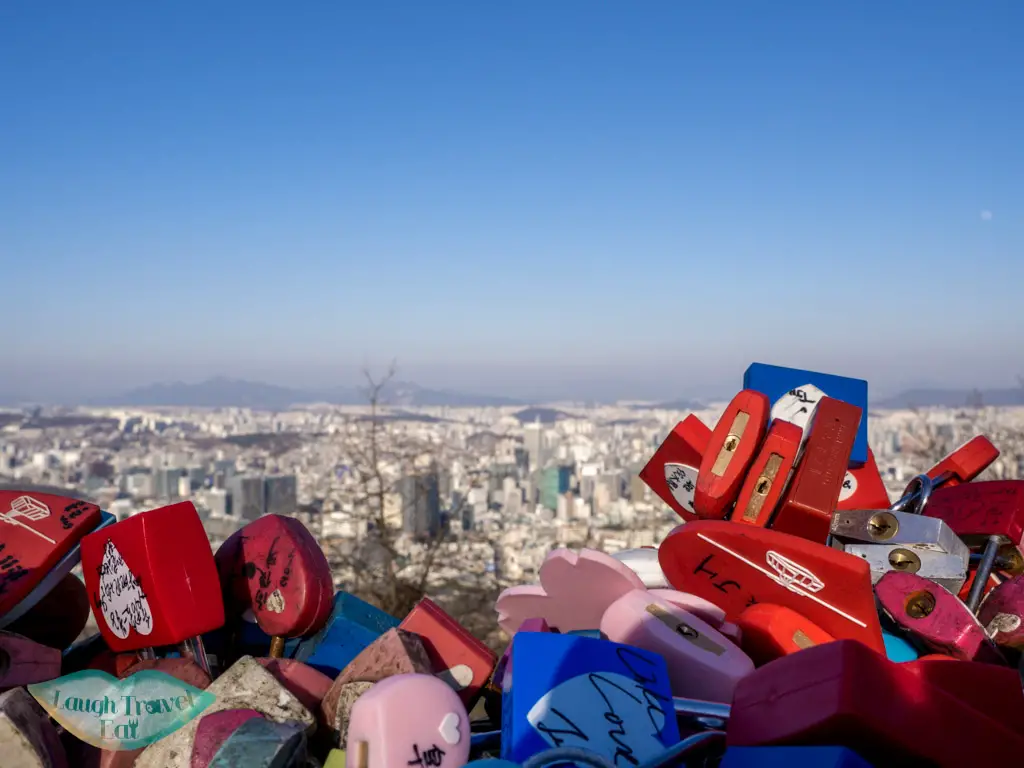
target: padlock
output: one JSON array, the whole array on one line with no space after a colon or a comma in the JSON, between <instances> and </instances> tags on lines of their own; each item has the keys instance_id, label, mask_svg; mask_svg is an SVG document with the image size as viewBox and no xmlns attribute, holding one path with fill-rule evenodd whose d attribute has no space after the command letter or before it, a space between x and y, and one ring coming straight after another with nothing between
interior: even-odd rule
<instances>
[{"instance_id":1,"label":"padlock","mask_svg":"<svg viewBox=\"0 0 1024 768\"><path fill-rule=\"evenodd\" d=\"M684 520L691 520L697 518L692 505L701 461L713 432L696 416L691 414L674 427L639 474L644 483L652 490Z\"/></svg>"},{"instance_id":2,"label":"padlock","mask_svg":"<svg viewBox=\"0 0 1024 768\"><path fill-rule=\"evenodd\" d=\"M808 618L831 636L860 640L879 653L884 652L868 565L861 559L809 541L772 530L723 522L701 520L679 526L663 541L659 550L659 561L666 576L677 590L697 595L713 602L725 610L727 621L735 621L746 608L755 603L770 603L785 606Z\"/></svg>"},{"instance_id":3,"label":"padlock","mask_svg":"<svg viewBox=\"0 0 1024 768\"><path fill-rule=\"evenodd\" d=\"M226 605L235 615L251 609L258 626L272 637L268 656L279 658L283 657L285 640L315 633L323 627L332 609L333 581L330 567L320 546L302 523L294 518L269 513L242 527L224 542L216 553L215 558Z\"/></svg>"},{"instance_id":4,"label":"padlock","mask_svg":"<svg viewBox=\"0 0 1024 768\"><path fill-rule=\"evenodd\" d=\"M12 688L50 680L60 677L62 656L59 650L45 646L34 641L11 632L0 631L0 693Z\"/></svg>"},{"instance_id":5,"label":"padlock","mask_svg":"<svg viewBox=\"0 0 1024 768\"><path fill-rule=\"evenodd\" d=\"M295 651L294 658L320 671L334 680L348 664L376 639L389 629L397 628L399 621L376 607L346 592L340 591L335 594L332 611L325 625L314 636L301 640Z\"/></svg>"},{"instance_id":6,"label":"padlock","mask_svg":"<svg viewBox=\"0 0 1024 768\"><path fill-rule=\"evenodd\" d=\"M792 768L797 765L801 768L872 768L872 764L868 762L851 749L845 747L827 746L814 746L786 747L773 746L769 747L728 747L718 768Z\"/></svg>"},{"instance_id":7,"label":"padlock","mask_svg":"<svg viewBox=\"0 0 1024 768\"><path fill-rule=\"evenodd\" d=\"M977 611L1001 547L1008 544L1020 553L1024 536L1024 479L998 481L968 482L941 488L933 492L924 511L925 515L943 520L970 547L984 546L983 558L977 569L966 604L971 611Z\"/></svg>"},{"instance_id":8,"label":"padlock","mask_svg":"<svg viewBox=\"0 0 1024 768\"><path fill-rule=\"evenodd\" d=\"M868 381L811 371L757 363L753 363L747 368L743 378L743 387L763 392L772 401L772 418L780 418L796 424L807 430L815 415L815 410L823 396L843 401L857 407L866 415L868 406ZM865 417L856 430L855 439L850 451L850 466L861 466L866 462L868 445L867 422Z\"/></svg>"},{"instance_id":9,"label":"padlock","mask_svg":"<svg viewBox=\"0 0 1024 768\"><path fill-rule=\"evenodd\" d=\"M95 504L56 495L0 490L0 580L0 629L6 628L40 602L80 561L79 543L86 534L111 524L115 518L102 512Z\"/></svg>"},{"instance_id":10,"label":"padlock","mask_svg":"<svg viewBox=\"0 0 1024 768\"><path fill-rule=\"evenodd\" d=\"M599 628L602 615L608 606L627 592L645 589L643 582L629 567L609 555L593 549L583 549L577 552L566 549L555 549L548 554L538 570L540 585L523 585L506 588L495 601L499 627L510 636L526 618L544 618L549 626L563 632Z\"/></svg>"},{"instance_id":11,"label":"padlock","mask_svg":"<svg viewBox=\"0 0 1024 768\"><path fill-rule=\"evenodd\" d=\"M258 711L250 709L226 709L202 715L197 726L190 758L190 768L207 768L221 746L232 733L248 720L264 718Z\"/></svg>"},{"instance_id":12,"label":"padlock","mask_svg":"<svg viewBox=\"0 0 1024 768\"><path fill-rule=\"evenodd\" d=\"M658 552L656 547L645 547L633 549L624 550L611 554L615 559L625 564L639 576L645 587L650 589L665 588L670 586L663 573L658 562Z\"/></svg>"},{"instance_id":13,"label":"padlock","mask_svg":"<svg viewBox=\"0 0 1024 768\"><path fill-rule=\"evenodd\" d=\"M322 702L333 682L329 677L307 665L293 659L279 659L271 657L262 657L255 660L271 673L278 682L293 695L309 710L315 714L319 711Z\"/></svg>"},{"instance_id":14,"label":"padlock","mask_svg":"<svg viewBox=\"0 0 1024 768\"><path fill-rule=\"evenodd\" d=\"M181 643L200 666L209 671L200 635L224 624L224 609L216 568L205 529L192 502L181 502L134 515L103 530L85 536L81 543L82 567L93 613L106 644L114 652L136 651Z\"/></svg>"},{"instance_id":15,"label":"padlock","mask_svg":"<svg viewBox=\"0 0 1024 768\"><path fill-rule=\"evenodd\" d=\"M694 499L694 511L699 518L720 519L727 516L740 491L745 476L758 451L767 430L770 407L767 397L759 392L745 389L737 394L728 405L713 430L700 464Z\"/></svg>"},{"instance_id":16,"label":"padlock","mask_svg":"<svg viewBox=\"0 0 1024 768\"><path fill-rule=\"evenodd\" d=\"M242 766L249 768L301 768L306 764L307 746L304 725L300 723L278 723L260 717L248 719L231 732L205 768L235 768Z\"/></svg>"},{"instance_id":17,"label":"padlock","mask_svg":"<svg viewBox=\"0 0 1024 768\"><path fill-rule=\"evenodd\" d=\"M766 527L770 520L789 481L790 473L798 458L802 439L802 430L794 424L777 418L772 422L765 439L744 480L730 520L738 523Z\"/></svg>"},{"instance_id":18,"label":"padlock","mask_svg":"<svg viewBox=\"0 0 1024 768\"><path fill-rule=\"evenodd\" d=\"M357 700L352 708L346 748L346 763L349 768L394 768L398 766L417 766L421 768L460 768L468 761L470 750L470 724L468 715L458 695L445 683L432 675L404 674L390 677L377 683Z\"/></svg>"},{"instance_id":19,"label":"padlock","mask_svg":"<svg viewBox=\"0 0 1024 768\"><path fill-rule=\"evenodd\" d=\"M1024 576L1016 576L995 587L987 594L978 611L978 619L988 635L999 646L1024 651Z\"/></svg>"},{"instance_id":20,"label":"padlock","mask_svg":"<svg viewBox=\"0 0 1024 768\"><path fill-rule=\"evenodd\" d=\"M831 520L841 493L846 470L850 462L850 453L858 432L862 412L857 406L825 396L817 405L802 457L796 467L770 526L773 530L798 536L816 543L825 543L829 535Z\"/></svg>"},{"instance_id":21,"label":"padlock","mask_svg":"<svg viewBox=\"0 0 1024 768\"><path fill-rule=\"evenodd\" d=\"M4 766L15 768L68 768L67 756L56 731L45 712L24 688L15 688L0 695L0 760Z\"/></svg>"},{"instance_id":22,"label":"padlock","mask_svg":"<svg viewBox=\"0 0 1024 768\"><path fill-rule=\"evenodd\" d=\"M897 545L919 550L927 550L955 555L962 559L966 570L970 549L945 522L937 518L908 513L885 510L868 509L836 511L831 523L832 546L845 551L850 544L874 544Z\"/></svg>"},{"instance_id":23,"label":"padlock","mask_svg":"<svg viewBox=\"0 0 1024 768\"><path fill-rule=\"evenodd\" d=\"M5 630L24 636L41 644L62 650L73 644L87 624L91 611L87 593L83 581L72 573L68 573L44 596L16 620L6 625Z\"/></svg>"},{"instance_id":24,"label":"padlock","mask_svg":"<svg viewBox=\"0 0 1024 768\"><path fill-rule=\"evenodd\" d=\"M491 677L491 687L500 693L503 687L504 678L509 672L510 666L512 645L511 640L496 664ZM532 618L524 621L516 631L521 632L529 631L536 632L558 631L551 629L543 618Z\"/></svg>"},{"instance_id":25,"label":"padlock","mask_svg":"<svg viewBox=\"0 0 1024 768\"><path fill-rule=\"evenodd\" d=\"M890 632L883 628L883 640L885 644L885 655L891 661L899 663L903 663L913 661L919 659L920 655L914 645L907 640L902 635L895 632Z\"/></svg>"},{"instance_id":26,"label":"padlock","mask_svg":"<svg viewBox=\"0 0 1024 768\"><path fill-rule=\"evenodd\" d=\"M345 745L352 705L371 685L389 677L404 674L434 674L435 669L431 662L423 641L419 636L400 628L395 628L387 631L368 646L341 672L324 696L320 708L322 719L332 737L332 745Z\"/></svg>"},{"instance_id":27,"label":"padlock","mask_svg":"<svg viewBox=\"0 0 1024 768\"><path fill-rule=\"evenodd\" d=\"M1024 732L1024 698L1018 671L1005 666L975 662L954 661L950 656L929 655L901 665L919 678L1019 734Z\"/></svg>"},{"instance_id":28,"label":"padlock","mask_svg":"<svg viewBox=\"0 0 1024 768\"><path fill-rule=\"evenodd\" d=\"M608 640L659 654L667 663L672 695L718 702L730 702L737 681L754 670L754 664L738 647L698 617L648 592L637 590L624 595L607 609L601 621L601 632Z\"/></svg>"},{"instance_id":29,"label":"padlock","mask_svg":"<svg viewBox=\"0 0 1024 768\"><path fill-rule=\"evenodd\" d=\"M877 466L873 452L868 447L866 463L862 466L849 468L846 472L836 508L838 511L872 509L887 509L891 504L888 492Z\"/></svg>"},{"instance_id":30,"label":"padlock","mask_svg":"<svg viewBox=\"0 0 1024 768\"><path fill-rule=\"evenodd\" d=\"M255 710L266 718L275 722L298 722L311 732L315 724L314 716L265 669L251 657L242 657L214 681L207 690L217 698L204 712L208 715L220 710L245 708ZM202 718L190 721L174 732L147 747L136 761L135 768L188 768L195 741L197 727Z\"/></svg>"},{"instance_id":31,"label":"padlock","mask_svg":"<svg viewBox=\"0 0 1024 768\"><path fill-rule=\"evenodd\" d=\"M830 744L854 749L875 766L933 765L945 768L970 765L1013 764L1024 750L1024 738L937 687L928 684L903 665L894 663L858 642L838 641L809 648L801 653L777 659L744 678L737 687L727 728L728 746L741 746Z\"/></svg>"},{"instance_id":32,"label":"padlock","mask_svg":"<svg viewBox=\"0 0 1024 768\"><path fill-rule=\"evenodd\" d=\"M467 710L471 710L492 672L497 660L494 653L483 643L473 636L453 618L429 598L423 597L400 623L399 628L419 635L436 674L447 682L458 692Z\"/></svg>"},{"instance_id":33,"label":"padlock","mask_svg":"<svg viewBox=\"0 0 1024 768\"><path fill-rule=\"evenodd\" d=\"M501 758L521 762L551 747L582 747L608 759L641 763L657 756L679 739L678 726L674 715L668 669L664 660L659 654L605 640L553 633L521 632L513 636L511 685L507 675L503 705Z\"/></svg>"},{"instance_id":34,"label":"padlock","mask_svg":"<svg viewBox=\"0 0 1024 768\"><path fill-rule=\"evenodd\" d=\"M847 544L844 551L850 555L860 557L868 563L871 573L872 582L877 583L887 572L896 571L915 574L939 585L954 595L958 594L967 577L967 562L966 551L963 556L908 546L889 544Z\"/></svg>"},{"instance_id":35,"label":"padlock","mask_svg":"<svg viewBox=\"0 0 1024 768\"><path fill-rule=\"evenodd\" d=\"M789 655L813 646L833 641L833 637L810 620L788 607L766 603L757 603L745 609L736 619L741 631L741 647L756 665L760 666L784 655Z\"/></svg>"},{"instance_id":36,"label":"padlock","mask_svg":"<svg viewBox=\"0 0 1024 768\"><path fill-rule=\"evenodd\" d=\"M950 488L973 481L999 457L1000 452L985 435L979 435L969 440L944 457L925 473L933 482L934 486Z\"/></svg>"},{"instance_id":37,"label":"padlock","mask_svg":"<svg viewBox=\"0 0 1024 768\"><path fill-rule=\"evenodd\" d=\"M976 618L956 597L930 580L911 573L890 571L879 580L874 589L881 607L897 626L913 636L916 641L937 652L947 654L959 659L1005 665L1005 660Z\"/></svg>"}]
</instances>

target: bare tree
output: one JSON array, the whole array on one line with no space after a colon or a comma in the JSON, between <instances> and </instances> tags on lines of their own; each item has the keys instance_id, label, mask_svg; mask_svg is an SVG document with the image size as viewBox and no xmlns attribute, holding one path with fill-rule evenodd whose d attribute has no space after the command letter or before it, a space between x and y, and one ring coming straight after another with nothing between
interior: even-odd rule
<instances>
[{"instance_id":1,"label":"bare tree","mask_svg":"<svg viewBox=\"0 0 1024 768\"><path fill-rule=\"evenodd\" d=\"M353 536L325 540L327 555L341 587L398 618L407 614L421 597L429 595L479 638L486 640L496 621L493 606L500 585L488 571L485 555L491 553L485 542L473 534L457 535L466 503L464 497L448 509L447 525L436 517L440 472L459 450L410 435L393 420L385 397L397 371L393 363L379 379L366 370L367 413L349 419L343 447L348 459L347 517Z\"/></svg>"}]
</instances>

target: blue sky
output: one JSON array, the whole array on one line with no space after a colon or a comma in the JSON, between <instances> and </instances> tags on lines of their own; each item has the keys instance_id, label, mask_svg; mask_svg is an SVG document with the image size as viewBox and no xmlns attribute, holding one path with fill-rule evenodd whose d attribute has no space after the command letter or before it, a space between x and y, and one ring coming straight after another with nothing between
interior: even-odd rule
<instances>
[{"instance_id":1,"label":"blue sky","mask_svg":"<svg viewBox=\"0 0 1024 768\"><path fill-rule=\"evenodd\" d=\"M699 396L736 391L747 363L758 360L866 377L879 393L919 384L1013 386L1022 358L1024 254L1024 5L1018 2L712 3L477 2L245 3L0 3L0 272L6 287L0 392L62 397L126 390L141 383L222 375L315 387L352 380L360 366L397 359L404 377L429 385L524 396Z\"/></svg>"}]
</instances>

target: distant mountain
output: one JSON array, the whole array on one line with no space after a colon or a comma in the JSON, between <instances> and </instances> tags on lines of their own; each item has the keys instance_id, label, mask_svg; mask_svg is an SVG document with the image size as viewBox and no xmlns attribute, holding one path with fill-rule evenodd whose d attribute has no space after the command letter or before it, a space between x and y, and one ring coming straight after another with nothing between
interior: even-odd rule
<instances>
[{"instance_id":1,"label":"distant mountain","mask_svg":"<svg viewBox=\"0 0 1024 768\"><path fill-rule=\"evenodd\" d=\"M876 408L893 409L912 407L962 407L970 404L979 393L973 390L961 389L914 389L889 398L872 402L871 406ZM1024 388L1009 388L1007 389L980 390L981 401L984 405L999 406L1024 406Z\"/></svg>"},{"instance_id":2,"label":"distant mountain","mask_svg":"<svg viewBox=\"0 0 1024 768\"><path fill-rule=\"evenodd\" d=\"M149 407L158 406L210 407L243 407L265 410L282 410L294 405L318 402L342 405L359 405L368 403L365 388L353 387L340 387L324 391L298 389L223 377L217 377L200 383L190 384L179 382L152 385L135 389L121 395L93 400L90 405ZM428 389L409 382L393 382L385 386L381 394L381 404L402 407L477 407L522 405L524 403L509 398L475 395Z\"/></svg>"},{"instance_id":3,"label":"distant mountain","mask_svg":"<svg viewBox=\"0 0 1024 768\"><path fill-rule=\"evenodd\" d=\"M629 407L635 410L665 410L694 411L703 410L706 406L696 401L681 399L677 400L660 403L650 404L635 404Z\"/></svg>"}]
</instances>

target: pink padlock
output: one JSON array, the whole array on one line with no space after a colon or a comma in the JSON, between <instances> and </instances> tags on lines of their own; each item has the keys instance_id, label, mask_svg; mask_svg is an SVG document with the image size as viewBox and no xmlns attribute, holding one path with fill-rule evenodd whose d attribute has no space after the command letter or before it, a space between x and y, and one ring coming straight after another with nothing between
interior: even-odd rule
<instances>
[{"instance_id":1,"label":"pink padlock","mask_svg":"<svg viewBox=\"0 0 1024 768\"><path fill-rule=\"evenodd\" d=\"M754 664L745 653L710 625L693 614L651 592L638 590L622 596L605 611L600 627L601 631L609 640L644 649L661 655L667 663L672 691L674 696L718 702L730 702L737 682L754 670Z\"/></svg>"},{"instance_id":2,"label":"pink padlock","mask_svg":"<svg viewBox=\"0 0 1024 768\"><path fill-rule=\"evenodd\" d=\"M351 710L346 751L346 768L460 768L468 761L471 736L469 717L459 696L445 681L431 675L403 674L387 678L377 683L358 698Z\"/></svg>"}]
</instances>

